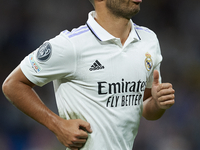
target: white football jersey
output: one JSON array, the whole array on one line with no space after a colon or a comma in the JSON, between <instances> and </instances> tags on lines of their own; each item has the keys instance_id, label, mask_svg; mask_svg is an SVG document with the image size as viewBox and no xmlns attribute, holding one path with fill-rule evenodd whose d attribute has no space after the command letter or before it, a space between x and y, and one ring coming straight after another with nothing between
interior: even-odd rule
<instances>
[{"instance_id":1,"label":"white football jersey","mask_svg":"<svg viewBox=\"0 0 200 150\"><path fill-rule=\"evenodd\" d=\"M81 119L90 123L93 132L89 134L88 140L81 150L132 150L134 140L137 134L143 107L143 96L145 88L151 88L153 80L153 69L160 71L160 64L162 60L158 39L152 31L144 27L139 26L135 24L130 20L132 27L130 34L124 45L122 45L120 39L115 37L110 34L94 20L95 12L90 12L88 20L86 24L70 31L64 31L54 38L46 42L36 50L27 56L20 64L22 71L29 80L38 86L42 86L53 80L57 105L60 117L67 119Z\"/></svg>"}]
</instances>

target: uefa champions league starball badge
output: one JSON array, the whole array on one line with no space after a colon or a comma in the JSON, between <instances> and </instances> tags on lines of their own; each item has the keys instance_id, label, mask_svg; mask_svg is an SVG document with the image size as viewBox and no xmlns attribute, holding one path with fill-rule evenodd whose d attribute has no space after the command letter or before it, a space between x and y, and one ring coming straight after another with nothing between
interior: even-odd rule
<instances>
[{"instance_id":1,"label":"uefa champions league starball badge","mask_svg":"<svg viewBox=\"0 0 200 150\"><path fill-rule=\"evenodd\" d=\"M37 54L37 58L39 61L43 61L43 62L48 60L51 56L52 50L50 43L47 42L45 43L41 46L40 47L38 50Z\"/></svg>"},{"instance_id":2,"label":"uefa champions league starball badge","mask_svg":"<svg viewBox=\"0 0 200 150\"><path fill-rule=\"evenodd\" d=\"M151 70L153 66L153 62L151 58L151 56L148 52L144 55L146 56L145 62L145 66L148 72L149 71Z\"/></svg>"}]
</instances>

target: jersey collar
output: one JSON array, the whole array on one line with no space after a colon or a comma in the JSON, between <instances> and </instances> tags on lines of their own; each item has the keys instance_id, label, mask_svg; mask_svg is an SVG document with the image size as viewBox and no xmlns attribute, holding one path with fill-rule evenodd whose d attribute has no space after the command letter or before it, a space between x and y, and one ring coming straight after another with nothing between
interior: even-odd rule
<instances>
[{"instance_id":1,"label":"jersey collar","mask_svg":"<svg viewBox=\"0 0 200 150\"><path fill-rule=\"evenodd\" d=\"M86 23L88 27L95 36L101 41L108 41L112 39L116 39L116 37L115 37L109 33L97 23L95 19L94 20L95 15L95 11L93 11L88 14L88 18L87 23ZM136 30L135 29L134 22L133 24L132 20L130 20L131 22L132 27L131 31L129 35L129 38L133 40L133 41L137 41L141 39L140 38Z\"/></svg>"}]
</instances>

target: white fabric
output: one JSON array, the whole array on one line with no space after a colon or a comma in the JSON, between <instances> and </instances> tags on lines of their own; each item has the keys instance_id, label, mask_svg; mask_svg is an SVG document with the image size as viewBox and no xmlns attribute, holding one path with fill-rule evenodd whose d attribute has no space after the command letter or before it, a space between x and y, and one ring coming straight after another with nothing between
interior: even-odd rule
<instances>
[{"instance_id":1,"label":"white fabric","mask_svg":"<svg viewBox=\"0 0 200 150\"><path fill-rule=\"evenodd\" d=\"M93 131L89 136L85 146L80 150L132 150L133 143L138 131L142 110L143 103L142 101L145 88L151 88L153 78L152 76L154 68L160 71L160 63L162 60L159 44L156 36L151 30L135 25L131 20L132 26L132 30L124 46L121 45L120 39L114 37L101 27L94 19L95 12L90 12L87 24L71 31L64 31L54 38L48 41L51 45L52 51L49 59L45 61L38 60L37 55L38 49L25 58L20 65L23 72L28 79L36 85L41 86L49 82L54 81L55 93L59 114L62 118L69 119L81 119L90 123ZM147 57L150 62L150 68L146 67L146 63Z\"/></svg>"}]
</instances>

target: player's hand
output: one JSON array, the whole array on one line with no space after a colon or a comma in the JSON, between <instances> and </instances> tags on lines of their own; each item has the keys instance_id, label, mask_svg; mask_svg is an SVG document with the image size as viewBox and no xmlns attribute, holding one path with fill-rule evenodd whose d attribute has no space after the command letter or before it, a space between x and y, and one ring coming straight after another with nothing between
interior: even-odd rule
<instances>
[{"instance_id":1,"label":"player's hand","mask_svg":"<svg viewBox=\"0 0 200 150\"><path fill-rule=\"evenodd\" d=\"M71 120L67 120L61 119L63 120L59 121L57 129L54 132L56 135L59 141L65 146L71 149L72 150L77 150L81 148L85 143L88 137L88 132L91 133L92 131L89 123L80 119Z\"/></svg>"},{"instance_id":2,"label":"player's hand","mask_svg":"<svg viewBox=\"0 0 200 150\"><path fill-rule=\"evenodd\" d=\"M168 83L159 83L159 72L156 70L154 70L154 76L153 74L154 80L152 86L152 91L151 89L152 96L155 101L155 102L160 109L167 109L171 107L175 102L174 97L175 99L175 94L174 96L175 91L172 86L172 84Z\"/></svg>"}]
</instances>

